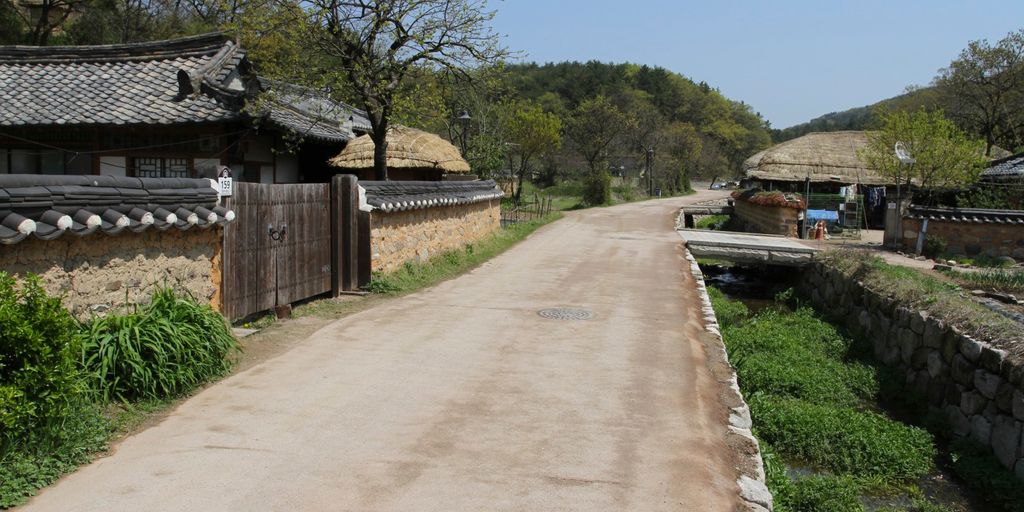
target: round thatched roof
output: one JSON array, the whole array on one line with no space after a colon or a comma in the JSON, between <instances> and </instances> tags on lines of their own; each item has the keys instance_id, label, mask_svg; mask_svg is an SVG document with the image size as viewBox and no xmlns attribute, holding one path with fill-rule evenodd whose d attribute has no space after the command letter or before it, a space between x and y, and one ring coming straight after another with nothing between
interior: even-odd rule
<instances>
[{"instance_id":1,"label":"round thatched roof","mask_svg":"<svg viewBox=\"0 0 1024 512\"><path fill-rule=\"evenodd\" d=\"M392 168L436 169L451 173L470 173L470 166L454 145L436 135L407 127L396 127L389 130L387 138L387 167ZM331 165L346 169L373 169L373 160L374 144L369 135L363 135L348 142L345 148L336 156L328 161Z\"/></svg>"},{"instance_id":2,"label":"round thatched roof","mask_svg":"<svg viewBox=\"0 0 1024 512\"><path fill-rule=\"evenodd\" d=\"M840 131L838 132L815 132L775 145L752 156L744 162L744 172L748 178L781 181L804 181L809 175L812 182L837 182L847 184L879 185L890 184L891 180L882 177L876 170L868 168L866 163L858 156L857 151L867 147L869 141L864 131Z\"/></svg>"}]
</instances>

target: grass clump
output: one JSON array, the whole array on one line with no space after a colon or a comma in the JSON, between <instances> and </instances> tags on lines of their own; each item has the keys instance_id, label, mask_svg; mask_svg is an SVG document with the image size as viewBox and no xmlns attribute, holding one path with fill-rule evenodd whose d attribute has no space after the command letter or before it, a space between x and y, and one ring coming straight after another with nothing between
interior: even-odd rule
<instances>
[{"instance_id":1,"label":"grass clump","mask_svg":"<svg viewBox=\"0 0 1024 512\"><path fill-rule=\"evenodd\" d=\"M865 510L860 500L860 488L857 482L849 477L839 477L828 475L817 475L799 479L795 482L792 494L786 501L781 509L776 510L786 510L804 512L860 512Z\"/></svg>"},{"instance_id":2,"label":"grass clump","mask_svg":"<svg viewBox=\"0 0 1024 512\"><path fill-rule=\"evenodd\" d=\"M227 372L231 366L230 354L240 349L223 317L207 305L200 305L190 298L179 297L172 289L164 288L155 292L150 303L133 312L94 318L85 327L85 342L83 348L83 365L94 380L94 387L106 398L129 400L144 398L152 399L178 395Z\"/></svg>"},{"instance_id":3,"label":"grass clump","mask_svg":"<svg viewBox=\"0 0 1024 512\"><path fill-rule=\"evenodd\" d=\"M394 295L408 293L456 276L500 254L539 228L561 217L561 213L556 212L543 218L510 225L475 243L466 245L463 249L445 252L420 263L407 262L399 269L389 273L375 272L369 286L369 291L380 294Z\"/></svg>"}]
</instances>

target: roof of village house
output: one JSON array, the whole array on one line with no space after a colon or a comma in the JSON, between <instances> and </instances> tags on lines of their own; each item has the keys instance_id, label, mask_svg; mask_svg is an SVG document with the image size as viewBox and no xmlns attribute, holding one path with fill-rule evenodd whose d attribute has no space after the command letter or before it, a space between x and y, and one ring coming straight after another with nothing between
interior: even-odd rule
<instances>
[{"instance_id":1,"label":"roof of village house","mask_svg":"<svg viewBox=\"0 0 1024 512\"><path fill-rule=\"evenodd\" d=\"M908 208L907 217L914 219L927 219L935 221L943 221L973 223L981 223L1015 225L1024 225L1024 212L1016 210L1005 210L961 208L931 207L912 205Z\"/></svg>"},{"instance_id":2,"label":"roof of village house","mask_svg":"<svg viewBox=\"0 0 1024 512\"><path fill-rule=\"evenodd\" d=\"M451 173L470 173L471 167L453 144L434 134L411 128L399 126L390 129L387 136L387 166L394 168L437 169ZM331 165L346 169L372 169L375 145L369 135L362 135L349 142L341 152L329 161Z\"/></svg>"},{"instance_id":3,"label":"roof of village house","mask_svg":"<svg viewBox=\"0 0 1024 512\"><path fill-rule=\"evenodd\" d=\"M744 172L748 178L779 181L804 181L809 176L812 182L834 182L852 184L877 185L888 184L892 181L881 176L876 170L868 168L866 163L858 156L857 151L867 147L868 139L864 131L838 131L836 132L814 132L773 146L753 155L744 162Z\"/></svg>"},{"instance_id":4,"label":"roof of village house","mask_svg":"<svg viewBox=\"0 0 1024 512\"><path fill-rule=\"evenodd\" d=\"M234 220L234 213L218 205L218 193L211 180L175 178L140 178L105 176L14 175L0 175L0 244L14 244L30 236L45 240L55 239L68 233L79 236L101 232L111 235L124 231L141 232L151 228L156 230L206 228Z\"/></svg>"},{"instance_id":5,"label":"roof of village house","mask_svg":"<svg viewBox=\"0 0 1024 512\"><path fill-rule=\"evenodd\" d=\"M343 103L332 100L322 93L312 89L269 79L260 78L261 87L271 92L268 119L274 124L303 136L321 140L332 141L338 140L347 141L354 137L353 131L368 132L371 128L365 113Z\"/></svg>"},{"instance_id":6,"label":"roof of village house","mask_svg":"<svg viewBox=\"0 0 1024 512\"><path fill-rule=\"evenodd\" d=\"M375 208L387 212L408 210L452 205L469 204L498 199L505 195L493 180L476 180L474 181L360 181L359 185L366 191L366 202Z\"/></svg>"},{"instance_id":7,"label":"roof of village house","mask_svg":"<svg viewBox=\"0 0 1024 512\"><path fill-rule=\"evenodd\" d=\"M984 181L1011 181L1024 179L1024 153L1020 153L1008 157L993 161L990 166L981 173L981 179Z\"/></svg>"},{"instance_id":8,"label":"roof of village house","mask_svg":"<svg viewBox=\"0 0 1024 512\"><path fill-rule=\"evenodd\" d=\"M221 32L169 40L115 45L77 46L0 46L0 126L93 125L164 125L242 120L250 117L243 110L244 102L263 90L243 49ZM276 95L270 103L269 117L272 124L311 138L335 142L353 139L352 128L359 129L368 124L363 113L340 102L334 102L308 89L301 95L294 93L301 88L278 84L281 89L288 89L288 93Z\"/></svg>"}]
</instances>

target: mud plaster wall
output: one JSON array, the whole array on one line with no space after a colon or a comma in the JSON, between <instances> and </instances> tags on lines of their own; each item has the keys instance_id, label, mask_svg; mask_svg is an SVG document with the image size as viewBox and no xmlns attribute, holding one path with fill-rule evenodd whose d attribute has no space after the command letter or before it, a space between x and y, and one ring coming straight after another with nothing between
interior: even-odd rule
<instances>
[{"instance_id":1,"label":"mud plaster wall","mask_svg":"<svg viewBox=\"0 0 1024 512\"><path fill-rule=\"evenodd\" d=\"M763 206L750 203L746 201L739 200L734 203L734 213L736 218L749 230L767 234L783 235L790 237L798 237L797 220L799 210L785 207Z\"/></svg>"},{"instance_id":2,"label":"mud plaster wall","mask_svg":"<svg viewBox=\"0 0 1024 512\"><path fill-rule=\"evenodd\" d=\"M181 292L188 292L200 302L219 307L220 269L222 227L202 229L158 231L153 229L140 233L124 232L117 235L95 234L83 237L67 235L55 240L47 241L31 238L10 246L0 246L0 270L22 277L29 273L40 274L47 291L64 295L64 304L75 316L84 317L92 313L102 313L120 305L147 301L154 288L165 284Z\"/></svg>"},{"instance_id":3,"label":"mud plaster wall","mask_svg":"<svg viewBox=\"0 0 1024 512\"><path fill-rule=\"evenodd\" d=\"M933 220L929 220L926 236L942 238L947 244L946 252L951 255L975 256L982 254L991 257L1012 257L1018 260L1024 260L1024 226ZM922 220L903 218L903 249L909 251L916 251L919 233L922 224Z\"/></svg>"},{"instance_id":4,"label":"mud plaster wall","mask_svg":"<svg viewBox=\"0 0 1024 512\"><path fill-rule=\"evenodd\" d=\"M500 201L494 200L466 205L446 206L387 213L377 210L371 212L371 267L373 271L391 272L399 268L406 262L421 262L444 252L462 248L500 229Z\"/></svg>"}]
</instances>

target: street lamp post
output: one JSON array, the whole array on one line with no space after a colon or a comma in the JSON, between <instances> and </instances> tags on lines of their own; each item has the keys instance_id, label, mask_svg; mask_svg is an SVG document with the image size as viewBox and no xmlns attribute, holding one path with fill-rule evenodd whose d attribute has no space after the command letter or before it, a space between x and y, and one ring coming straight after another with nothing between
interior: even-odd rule
<instances>
[{"instance_id":1,"label":"street lamp post","mask_svg":"<svg viewBox=\"0 0 1024 512\"><path fill-rule=\"evenodd\" d=\"M467 110L463 110L462 114L455 119L457 123L461 128L458 133L459 137L460 150L464 158L467 158L467 136L470 123L472 119Z\"/></svg>"}]
</instances>

